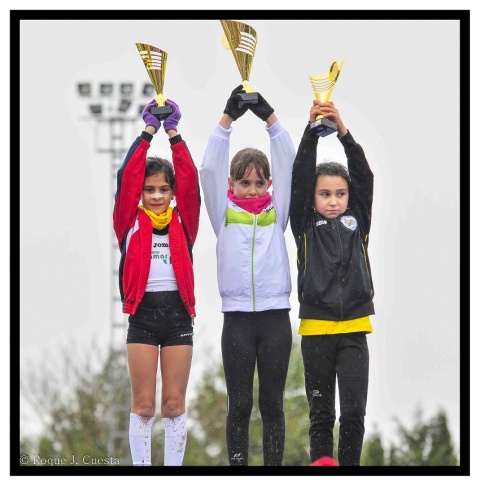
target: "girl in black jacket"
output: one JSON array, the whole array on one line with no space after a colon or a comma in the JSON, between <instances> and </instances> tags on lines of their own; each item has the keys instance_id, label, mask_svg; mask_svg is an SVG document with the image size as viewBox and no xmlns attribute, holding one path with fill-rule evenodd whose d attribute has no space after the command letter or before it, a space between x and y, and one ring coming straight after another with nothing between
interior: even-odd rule
<instances>
[{"instance_id":1,"label":"girl in black jacket","mask_svg":"<svg viewBox=\"0 0 480 486\"><path fill-rule=\"evenodd\" d=\"M373 297L374 293L367 250L373 197L373 176L363 151L346 128L334 103L315 100L310 112L310 123L320 115L336 123L338 128L338 138L345 150L348 167L336 162L316 163L318 136L307 127L301 141L293 167L290 221L297 247L298 289L301 344L305 373L305 386L310 409L310 454L312 462L324 456L333 457L333 429L336 417L335 404L336 381L338 380L340 405L338 458L341 466L359 465L363 441L368 385L369 355L366 337L372 330L369 316L374 314Z\"/></svg>"}]
</instances>

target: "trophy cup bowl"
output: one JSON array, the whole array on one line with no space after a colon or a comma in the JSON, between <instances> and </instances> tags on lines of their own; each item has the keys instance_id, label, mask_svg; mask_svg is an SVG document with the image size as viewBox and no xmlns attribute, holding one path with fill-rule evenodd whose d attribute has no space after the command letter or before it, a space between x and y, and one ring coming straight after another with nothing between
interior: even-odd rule
<instances>
[{"instance_id":1,"label":"trophy cup bowl","mask_svg":"<svg viewBox=\"0 0 480 486\"><path fill-rule=\"evenodd\" d=\"M242 79L242 84L246 93L239 93L239 108L246 104L258 104L258 93L254 92L249 82L250 73L256 48L257 38L257 33L252 27L244 23L228 20L222 20L220 21L224 31L224 35L222 39L223 46L232 52Z\"/></svg>"},{"instance_id":2,"label":"trophy cup bowl","mask_svg":"<svg viewBox=\"0 0 480 486\"><path fill-rule=\"evenodd\" d=\"M316 99L322 102L325 102L329 100L344 64L345 58L340 65L336 62L332 63L330 70L328 73L315 76L309 76ZM338 127L336 123L323 117L323 115L319 115L314 122L310 123L309 130L314 132L318 137L324 137L336 132Z\"/></svg>"},{"instance_id":3,"label":"trophy cup bowl","mask_svg":"<svg viewBox=\"0 0 480 486\"><path fill-rule=\"evenodd\" d=\"M172 108L165 103L163 92L166 70L166 65L168 54L164 51L156 47L147 44L139 43L135 43L144 64L153 86L156 94L157 107L153 107L150 111L152 115L156 116L159 120L163 120L173 112Z\"/></svg>"}]
</instances>

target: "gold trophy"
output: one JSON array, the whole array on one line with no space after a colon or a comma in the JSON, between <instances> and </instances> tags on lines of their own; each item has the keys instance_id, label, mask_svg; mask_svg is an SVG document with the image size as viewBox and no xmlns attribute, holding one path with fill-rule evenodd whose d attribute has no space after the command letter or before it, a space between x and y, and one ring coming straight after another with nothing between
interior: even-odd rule
<instances>
[{"instance_id":1,"label":"gold trophy","mask_svg":"<svg viewBox=\"0 0 480 486\"><path fill-rule=\"evenodd\" d=\"M316 99L322 102L325 102L329 100L339 76L344 64L345 60L344 58L340 65L336 61L332 64L329 72L325 74L314 76L309 76ZM311 123L309 129L315 132L317 136L324 137L337 131L337 124L323 117L323 115L318 115L315 121Z\"/></svg>"},{"instance_id":2,"label":"gold trophy","mask_svg":"<svg viewBox=\"0 0 480 486\"><path fill-rule=\"evenodd\" d=\"M141 43L136 43L136 46L140 54L155 91L157 95L156 99L158 106L151 108L150 112L160 120L162 120L172 113L172 107L166 105L163 90L166 71L166 63L168 54L160 49L150 45Z\"/></svg>"},{"instance_id":3,"label":"gold trophy","mask_svg":"<svg viewBox=\"0 0 480 486\"><path fill-rule=\"evenodd\" d=\"M258 104L258 93L254 92L249 82L250 73L255 51L257 39L257 33L252 27L244 23L228 20L220 20L225 34L222 38L222 43L225 48L231 50L242 78L242 84L246 93L240 93L239 108L246 104Z\"/></svg>"}]
</instances>

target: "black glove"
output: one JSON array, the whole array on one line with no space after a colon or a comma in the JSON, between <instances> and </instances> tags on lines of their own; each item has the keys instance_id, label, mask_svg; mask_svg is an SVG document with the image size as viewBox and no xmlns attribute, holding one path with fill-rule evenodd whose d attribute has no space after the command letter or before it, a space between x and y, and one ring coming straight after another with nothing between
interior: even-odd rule
<instances>
[{"instance_id":1,"label":"black glove","mask_svg":"<svg viewBox=\"0 0 480 486\"><path fill-rule=\"evenodd\" d=\"M262 96L259 92L258 94L258 104L252 104L248 105L249 109L258 117L264 121L266 121L270 115L275 111Z\"/></svg>"},{"instance_id":2,"label":"black glove","mask_svg":"<svg viewBox=\"0 0 480 486\"><path fill-rule=\"evenodd\" d=\"M224 110L224 114L231 116L235 120L242 116L247 110L249 106L244 106L241 108L239 108L239 103L241 99L238 95L245 92L243 85L238 85L232 92L227 102L226 106Z\"/></svg>"}]
</instances>

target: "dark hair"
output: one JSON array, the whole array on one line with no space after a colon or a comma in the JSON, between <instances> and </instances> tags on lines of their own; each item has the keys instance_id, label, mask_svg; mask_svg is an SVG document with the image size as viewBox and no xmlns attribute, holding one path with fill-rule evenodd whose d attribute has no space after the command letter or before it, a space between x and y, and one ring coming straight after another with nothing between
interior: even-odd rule
<instances>
[{"instance_id":1,"label":"dark hair","mask_svg":"<svg viewBox=\"0 0 480 486\"><path fill-rule=\"evenodd\" d=\"M350 188L351 180L347 168L343 164L336 162L331 161L327 162L324 162L317 164L315 174L317 181L319 177L324 175L331 176L339 176L343 177L346 181Z\"/></svg>"},{"instance_id":2,"label":"dark hair","mask_svg":"<svg viewBox=\"0 0 480 486\"><path fill-rule=\"evenodd\" d=\"M165 159L157 157L147 157L145 173L145 178L155 175L158 173L163 173L166 181L173 190L174 186L175 176L172 163Z\"/></svg>"},{"instance_id":3,"label":"dark hair","mask_svg":"<svg viewBox=\"0 0 480 486\"><path fill-rule=\"evenodd\" d=\"M244 177L248 168L252 169L255 168L258 174L265 179L269 180L271 175L270 172L270 167L267 156L260 150L253 148L246 148L239 151L232 159L230 166L230 177L235 181L239 180Z\"/></svg>"}]
</instances>

